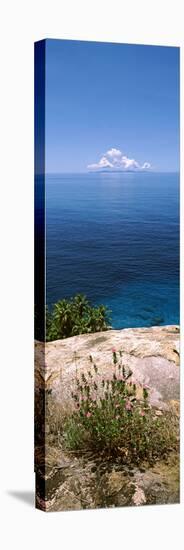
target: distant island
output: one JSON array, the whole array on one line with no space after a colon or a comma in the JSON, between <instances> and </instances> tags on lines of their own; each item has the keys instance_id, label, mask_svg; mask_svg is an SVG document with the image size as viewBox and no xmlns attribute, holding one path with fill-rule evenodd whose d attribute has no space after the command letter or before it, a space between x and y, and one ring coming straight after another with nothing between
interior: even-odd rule
<instances>
[{"instance_id":1,"label":"distant island","mask_svg":"<svg viewBox=\"0 0 184 550\"><path fill-rule=\"evenodd\" d=\"M149 173L154 171L150 170L152 171L148 170L144 169L145 170L128 169L127 170L123 169L124 170L117 169L117 170L109 168L110 169L106 168L108 169L104 169L100 170L101 169L93 170L94 169L88 170L88 173Z\"/></svg>"}]
</instances>

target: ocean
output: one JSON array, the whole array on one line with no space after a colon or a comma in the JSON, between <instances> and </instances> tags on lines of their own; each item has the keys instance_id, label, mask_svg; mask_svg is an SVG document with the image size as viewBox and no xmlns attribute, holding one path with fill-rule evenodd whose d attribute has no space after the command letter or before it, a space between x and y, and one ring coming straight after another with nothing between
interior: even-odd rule
<instances>
[{"instance_id":1,"label":"ocean","mask_svg":"<svg viewBox=\"0 0 184 550\"><path fill-rule=\"evenodd\" d=\"M111 311L111 324L113 328L142 327L179 323L179 174L175 173L131 172L127 173L105 173L69 174L46 175L46 299L49 307L59 299L72 297L77 293L84 293L94 305L105 304Z\"/></svg>"}]
</instances>

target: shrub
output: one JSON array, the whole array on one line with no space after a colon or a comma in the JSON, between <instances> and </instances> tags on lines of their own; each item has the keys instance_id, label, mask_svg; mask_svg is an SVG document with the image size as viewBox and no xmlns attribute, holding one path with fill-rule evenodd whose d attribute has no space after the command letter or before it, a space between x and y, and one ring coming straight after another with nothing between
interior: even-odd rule
<instances>
[{"instance_id":1,"label":"shrub","mask_svg":"<svg viewBox=\"0 0 184 550\"><path fill-rule=\"evenodd\" d=\"M91 358L91 368L87 374L82 374L80 378L76 378L76 390L72 395L75 405L74 413L66 420L64 431L64 439L67 447L74 450L89 449L95 452L102 452L113 455L120 454L124 461L138 462L145 459L151 461L158 457L166 455L169 450L177 444L176 427L176 421L169 413L157 416L157 412L149 406L149 389L146 385L141 388L137 386L132 379L132 372L122 364L122 353L117 353L113 350L114 373L111 379L98 379L98 369Z\"/></svg>"},{"instance_id":2,"label":"shrub","mask_svg":"<svg viewBox=\"0 0 184 550\"><path fill-rule=\"evenodd\" d=\"M75 297L68 300L64 299L57 302L54 306L52 312L46 311L46 337L47 341L61 339L80 334L97 332L107 330L109 323L109 317L107 308L101 304L97 307L92 307L86 297L78 293Z\"/></svg>"}]
</instances>

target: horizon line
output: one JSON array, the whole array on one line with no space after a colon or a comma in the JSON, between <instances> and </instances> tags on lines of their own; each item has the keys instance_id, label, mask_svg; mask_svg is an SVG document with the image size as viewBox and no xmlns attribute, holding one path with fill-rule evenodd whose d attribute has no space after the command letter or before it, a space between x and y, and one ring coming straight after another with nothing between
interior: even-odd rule
<instances>
[{"instance_id":1,"label":"horizon line","mask_svg":"<svg viewBox=\"0 0 184 550\"><path fill-rule=\"evenodd\" d=\"M45 171L44 174L42 173L35 173L35 175L48 175L67 174L86 174L84 175L91 174L129 174L145 174L174 173L180 174L180 169L175 169L171 170L143 170L138 171L134 170L118 170L120 171L112 170L110 171L106 170L86 171L82 170L76 171L63 171L59 170L55 171Z\"/></svg>"}]
</instances>

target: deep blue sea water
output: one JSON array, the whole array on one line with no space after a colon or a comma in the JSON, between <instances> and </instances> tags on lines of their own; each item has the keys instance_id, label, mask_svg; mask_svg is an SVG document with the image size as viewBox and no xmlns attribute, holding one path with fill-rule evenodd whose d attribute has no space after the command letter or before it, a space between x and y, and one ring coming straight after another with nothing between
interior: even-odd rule
<instances>
[{"instance_id":1,"label":"deep blue sea water","mask_svg":"<svg viewBox=\"0 0 184 550\"><path fill-rule=\"evenodd\" d=\"M179 175L175 173L148 173L103 173L46 175L46 213L47 235L46 243L47 265L47 302L49 306L61 298L73 296L77 293L84 293L95 304L104 303L111 311L112 326L116 328L135 327L170 324L179 322Z\"/></svg>"}]
</instances>

